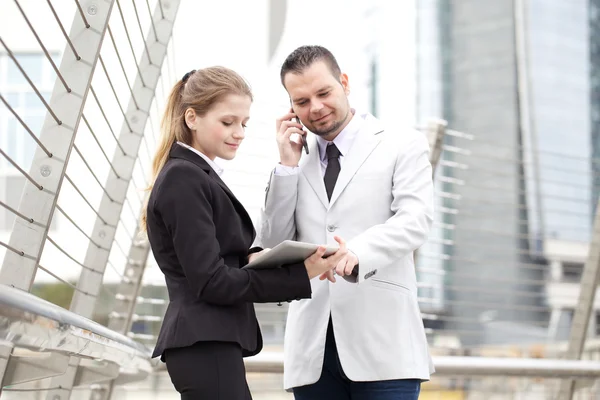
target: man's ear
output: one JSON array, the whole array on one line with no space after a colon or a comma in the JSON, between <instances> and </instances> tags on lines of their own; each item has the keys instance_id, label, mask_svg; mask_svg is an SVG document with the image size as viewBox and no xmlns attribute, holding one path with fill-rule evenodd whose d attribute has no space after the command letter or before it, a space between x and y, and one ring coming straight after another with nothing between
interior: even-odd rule
<instances>
[{"instance_id":1,"label":"man's ear","mask_svg":"<svg viewBox=\"0 0 600 400\"><path fill-rule=\"evenodd\" d=\"M184 116L186 124L188 128L193 130L195 125L196 118L196 114L194 110L192 108L188 108L185 112Z\"/></svg>"},{"instance_id":2,"label":"man's ear","mask_svg":"<svg viewBox=\"0 0 600 400\"><path fill-rule=\"evenodd\" d=\"M344 89L345 94L349 96L350 90L348 75L345 73L341 73L340 76L340 82L342 85Z\"/></svg>"}]
</instances>

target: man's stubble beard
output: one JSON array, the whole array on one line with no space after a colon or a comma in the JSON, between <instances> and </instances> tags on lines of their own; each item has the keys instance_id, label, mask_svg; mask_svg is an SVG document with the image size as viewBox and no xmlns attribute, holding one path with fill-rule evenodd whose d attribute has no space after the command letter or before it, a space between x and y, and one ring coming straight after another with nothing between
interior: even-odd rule
<instances>
[{"instance_id":1,"label":"man's stubble beard","mask_svg":"<svg viewBox=\"0 0 600 400\"><path fill-rule=\"evenodd\" d=\"M348 106L348 109L346 113L342 119L334 122L334 123L331 127L326 130L320 130L314 129L316 130L312 131L315 135L322 137L324 137L328 136L332 133L339 129L344 123L348 117L349 112L350 114L350 109Z\"/></svg>"}]
</instances>

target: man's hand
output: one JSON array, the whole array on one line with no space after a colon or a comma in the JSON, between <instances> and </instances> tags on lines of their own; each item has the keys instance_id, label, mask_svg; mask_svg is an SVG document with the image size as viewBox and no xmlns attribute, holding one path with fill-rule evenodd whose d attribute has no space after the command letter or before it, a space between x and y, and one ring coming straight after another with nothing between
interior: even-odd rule
<instances>
[{"instance_id":1,"label":"man's hand","mask_svg":"<svg viewBox=\"0 0 600 400\"><path fill-rule=\"evenodd\" d=\"M354 267L359 263L357 256L346 248L346 242L340 236L334 236L335 240L340 244L340 248L344 247L345 254L338 262L334 269L322 274L319 278L321 280L327 279L332 282L336 282L335 275L346 276L352 275Z\"/></svg>"},{"instance_id":2,"label":"man's hand","mask_svg":"<svg viewBox=\"0 0 600 400\"><path fill-rule=\"evenodd\" d=\"M265 248L259 252L253 253L248 255L248 263L252 262L254 259L264 254L269 251L270 251L270 248Z\"/></svg>"},{"instance_id":3,"label":"man's hand","mask_svg":"<svg viewBox=\"0 0 600 400\"><path fill-rule=\"evenodd\" d=\"M296 167L298 164L301 157L302 144L290 140L291 134L298 134L303 136L307 133L302 129L302 125L292 120L297 115L290 111L289 113L276 120L276 138L280 156L280 161L281 165L292 167Z\"/></svg>"},{"instance_id":4,"label":"man's hand","mask_svg":"<svg viewBox=\"0 0 600 400\"><path fill-rule=\"evenodd\" d=\"M339 247L336 252L325 258L323 256L326 250L326 246L319 246L315 253L308 258L304 262L309 278L311 279L318 276L325 276L336 267L340 260L346 256L347 250L344 245ZM334 278L331 282L335 282Z\"/></svg>"}]
</instances>

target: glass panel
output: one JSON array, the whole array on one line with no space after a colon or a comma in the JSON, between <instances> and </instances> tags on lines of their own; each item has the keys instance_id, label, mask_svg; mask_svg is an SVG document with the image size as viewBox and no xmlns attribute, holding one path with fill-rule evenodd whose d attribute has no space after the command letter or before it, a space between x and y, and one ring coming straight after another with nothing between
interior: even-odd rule
<instances>
[{"instance_id":1,"label":"glass panel","mask_svg":"<svg viewBox=\"0 0 600 400\"><path fill-rule=\"evenodd\" d=\"M6 96L7 102L14 108L20 107L20 93L19 93L11 92L13 93L8 93Z\"/></svg>"},{"instance_id":2,"label":"glass panel","mask_svg":"<svg viewBox=\"0 0 600 400\"><path fill-rule=\"evenodd\" d=\"M40 108L45 108L45 107L39 97L34 91L25 93L25 103L24 107L29 110L31 109Z\"/></svg>"},{"instance_id":3,"label":"glass panel","mask_svg":"<svg viewBox=\"0 0 600 400\"><path fill-rule=\"evenodd\" d=\"M21 66L35 85L38 86L41 84L42 78L43 63L41 54L17 54L15 57ZM16 85L27 84L27 81L12 59L7 60L8 67L7 76L7 85Z\"/></svg>"},{"instance_id":4,"label":"glass panel","mask_svg":"<svg viewBox=\"0 0 600 400\"><path fill-rule=\"evenodd\" d=\"M18 140L19 122L13 117L9 117L7 124L7 143L6 152L10 158L17 162L18 162Z\"/></svg>"}]
</instances>

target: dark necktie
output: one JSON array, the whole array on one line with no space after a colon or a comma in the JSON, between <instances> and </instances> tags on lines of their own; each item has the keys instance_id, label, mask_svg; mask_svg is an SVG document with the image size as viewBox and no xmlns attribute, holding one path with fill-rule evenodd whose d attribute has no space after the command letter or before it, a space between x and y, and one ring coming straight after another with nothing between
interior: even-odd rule
<instances>
[{"instance_id":1,"label":"dark necktie","mask_svg":"<svg viewBox=\"0 0 600 400\"><path fill-rule=\"evenodd\" d=\"M327 194L330 201L341 168L340 166L339 157L341 153L334 143L330 143L326 148L326 154L328 161L324 177L324 181Z\"/></svg>"},{"instance_id":2,"label":"dark necktie","mask_svg":"<svg viewBox=\"0 0 600 400\"><path fill-rule=\"evenodd\" d=\"M324 177L324 181L329 201L330 200L339 174L341 169L339 158L341 154L339 150L335 145L336 144L330 143L326 148L326 154L328 161ZM355 280L358 275L358 265L356 265L352 271L352 275Z\"/></svg>"}]
</instances>

